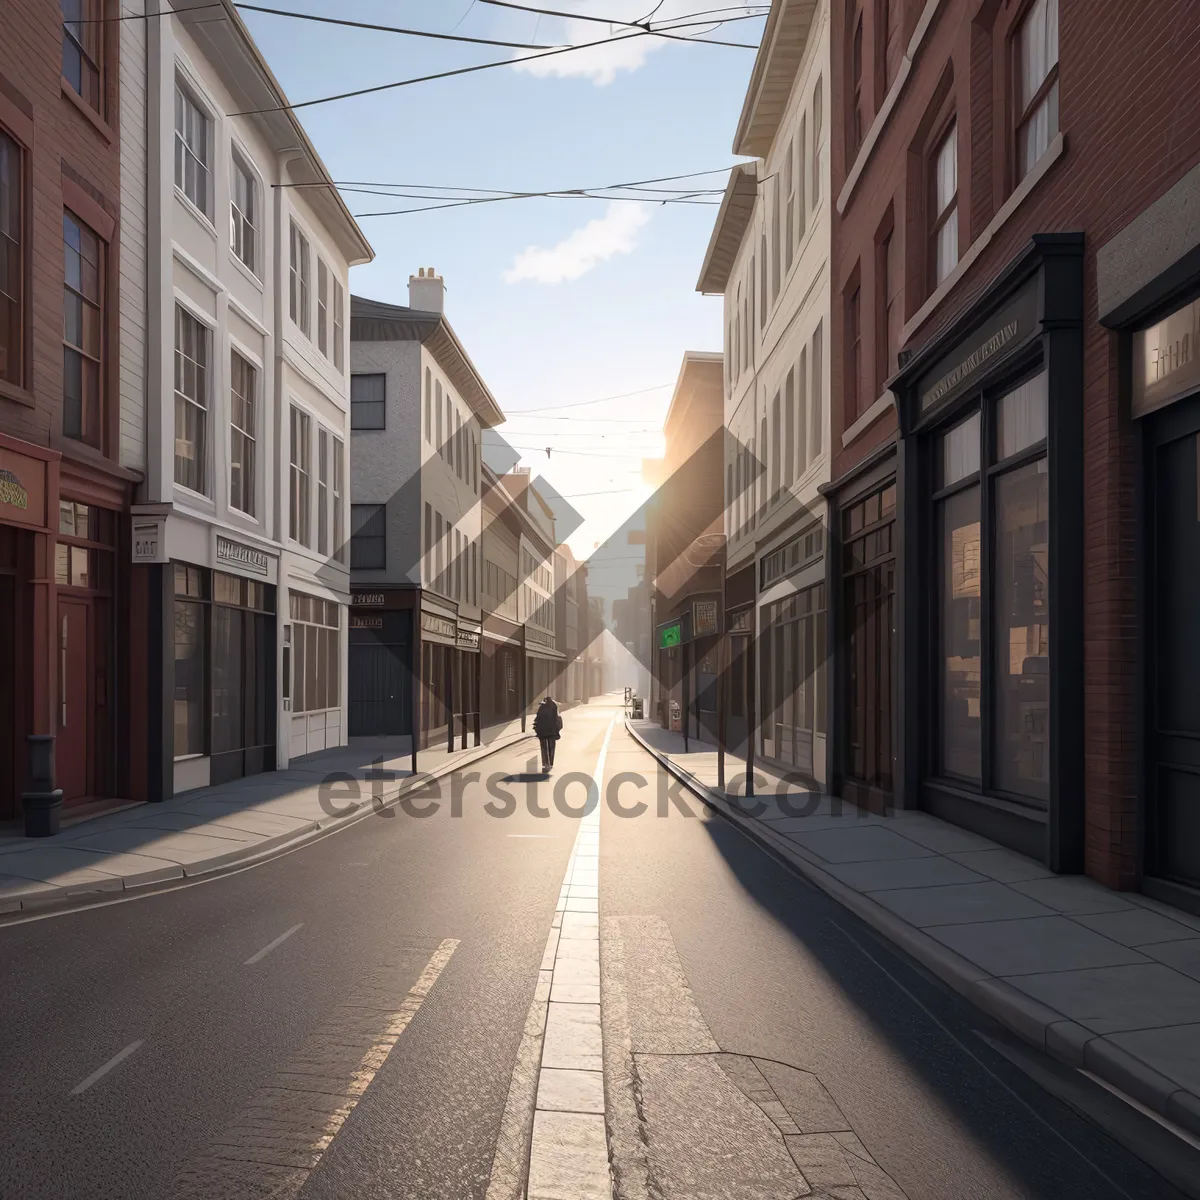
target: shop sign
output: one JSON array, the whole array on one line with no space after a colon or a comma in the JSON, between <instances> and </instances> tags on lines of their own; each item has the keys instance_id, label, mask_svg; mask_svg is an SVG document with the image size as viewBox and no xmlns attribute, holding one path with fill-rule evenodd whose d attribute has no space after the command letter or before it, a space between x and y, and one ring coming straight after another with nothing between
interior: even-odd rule
<instances>
[{"instance_id":1,"label":"shop sign","mask_svg":"<svg viewBox=\"0 0 1200 1200\"><path fill-rule=\"evenodd\" d=\"M1147 329L1133 335L1132 409L1134 417L1141 416L1164 406L1200 387L1200 298Z\"/></svg>"},{"instance_id":2,"label":"shop sign","mask_svg":"<svg viewBox=\"0 0 1200 1200\"><path fill-rule=\"evenodd\" d=\"M679 620L662 627L659 631L659 649L667 649L679 646L682 642L682 624Z\"/></svg>"},{"instance_id":3,"label":"shop sign","mask_svg":"<svg viewBox=\"0 0 1200 1200\"><path fill-rule=\"evenodd\" d=\"M753 609L748 608L729 616L729 629L731 633L747 633L753 631L754 616Z\"/></svg>"},{"instance_id":4,"label":"shop sign","mask_svg":"<svg viewBox=\"0 0 1200 1200\"><path fill-rule=\"evenodd\" d=\"M0 469L0 503L22 510L28 510L28 493L23 486L19 477L16 473L8 469Z\"/></svg>"},{"instance_id":5,"label":"shop sign","mask_svg":"<svg viewBox=\"0 0 1200 1200\"><path fill-rule=\"evenodd\" d=\"M963 345L948 354L923 375L918 385L921 412L926 411L979 379L1012 348L1023 341L1033 330L1037 323L1037 290L1032 283Z\"/></svg>"},{"instance_id":6,"label":"shop sign","mask_svg":"<svg viewBox=\"0 0 1200 1200\"><path fill-rule=\"evenodd\" d=\"M457 632L457 645L461 648L472 650L478 650L480 643L480 634L477 632L460 629Z\"/></svg>"},{"instance_id":7,"label":"shop sign","mask_svg":"<svg viewBox=\"0 0 1200 1200\"><path fill-rule=\"evenodd\" d=\"M719 614L718 603L714 601L697 601L693 603L693 633L695 637L711 636L719 633Z\"/></svg>"},{"instance_id":8,"label":"shop sign","mask_svg":"<svg viewBox=\"0 0 1200 1200\"><path fill-rule=\"evenodd\" d=\"M218 566L230 566L264 576L269 575L269 556L264 552L218 535L216 539L215 561Z\"/></svg>"},{"instance_id":9,"label":"shop sign","mask_svg":"<svg viewBox=\"0 0 1200 1200\"><path fill-rule=\"evenodd\" d=\"M46 466L44 461L0 447L0 520L11 523L44 527L46 523L45 491L46 487Z\"/></svg>"},{"instance_id":10,"label":"shop sign","mask_svg":"<svg viewBox=\"0 0 1200 1200\"><path fill-rule=\"evenodd\" d=\"M165 542L165 520L162 516L139 517L134 516L131 522L132 530L132 562L143 564L153 564L164 563L168 561Z\"/></svg>"},{"instance_id":11,"label":"shop sign","mask_svg":"<svg viewBox=\"0 0 1200 1200\"><path fill-rule=\"evenodd\" d=\"M554 636L546 632L527 625L526 628L526 640L527 644L533 644L548 649L554 649Z\"/></svg>"},{"instance_id":12,"label":"shop sign","mask_svg":"<svg viewBox=\"0 0 1200 1200\"><path fill-rule=\"evenodd\" d=\"M383 630L383 615L350 613L350 629Z\"/></svg>"},{"instance_id":13,"label":"shop sign","mask_svg":"<svg viewBox=\"0 0 1200 1200\"><path fill-rule=\"evenodd\" d=\"M385 593L379 592L365 592L361 593L352 593L351 601L353 606L366 607L384 607L386 603L386 598Z\"/></svg>"},{"instance_id":14,"label":"shop sign","mask_svg":"<svg viewBox=\"0 0 1200 1200\"><path fill-rule=\"evenodd\" d=\"M431 613L422 613L422 631L455 643L457 636L456 625L454 621Z\"/></svg>"}]
</instances>

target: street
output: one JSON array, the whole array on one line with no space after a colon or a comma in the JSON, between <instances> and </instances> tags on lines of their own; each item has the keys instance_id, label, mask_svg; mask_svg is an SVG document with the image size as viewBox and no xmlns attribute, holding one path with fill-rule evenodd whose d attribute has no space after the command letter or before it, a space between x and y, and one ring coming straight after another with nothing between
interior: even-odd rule
<instances>
[{"instance_id":1,"label":"street","mask_svg":"<svg viewBox=\"0 0 1200 1200\"><path fill-rule=\"evenodd\" d=\"M607 1126L618 1195L758 1197L791 1195L947 1197L1165 1197L1177 1194L1143 1162L1040 1087L997 1048L1003 1037L991 1023L888 948L851 915L661 778L656 762L626 734L614 696L567 712L553 779L536 777L536 743L527 741L478 763L481 780L464 780L460 816L452 816L448 786L439 810L422 817L430 792L276 859L218 880L0 927L0 1004L7 1032L0 1046L0 1197L9 1198L299 1196L309 1200L349 1197L487 1197L514 1069L578 823L554 808L555 784L565 807L582 802L583 783L562 784L569 772L593 773L607 740L598 879ZM788 1183L785 1138L765 1130L763 1111L727 1102L695 1073L720 1059L721 1079L742 1080L751 1058L791 1112L788 1080L807 1081L842 1118L839 1144L860 1146L871 1161L866 1181L836 1183L813 1158L808 1182ZM630 1104L617 1068L625 1037L641 1090ZM625 771L618 802L649 804L639 817L616 816L611 785ZM488 779L516 798L512 806L487 793Z\"/></svg>"}]
</instances>

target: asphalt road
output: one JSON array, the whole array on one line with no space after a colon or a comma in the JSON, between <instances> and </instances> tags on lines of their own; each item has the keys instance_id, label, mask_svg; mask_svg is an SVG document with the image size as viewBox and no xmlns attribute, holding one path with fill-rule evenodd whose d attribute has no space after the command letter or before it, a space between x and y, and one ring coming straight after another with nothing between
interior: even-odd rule
<instances>
[{"instance_id":1,"label":"asphalt road","mask_svg":"<svg viewBox=\"0 0 1200 1200\"><path fill-rule=\"evenodd\" d=\"M448 792L431 816L393 809L251 870L131 901L0 927L0 1199L174 1198L183 1172L195 1196L299 1194L303 1200L484 1197L516 1055L577 824L550 803L552 783L522 780L537 747L528 742L475 765L484 778L462 788L461 816L451 816ZM979 1035L997 1033L984 1019L880 943L847 912L804 884L721 820L656 812L632 820L602 813L600 845L600 913L665 919L700 1009L721 1049L787 1062L818 1074L877 1160L913 1200L954 1197L1156 1198L1174 1195L1141 1161L1040 1087ZM290 1176L287 1156L261 1155L260 1180L218 1186L212 1166L235 1140L230 1128L323 1128L327 1145L313 1170ZM555 775L592 771L616 709L600 703L567 713ZM638 770L656 791L657 767L616 724L605 775ZM348 1054L358 1064L363 1037L375 1038L358 1106L333 1119ZM485 813L487 778L509 776L514 812L501 820ZM300 1108L285 1080L305 1071L330 1080L328 1112L319 1082ZM407 1004L411 1021L381 1058L377 1035ZM441 971L423 999L404 998L435 963ZM348 1019L355 1036L330 1033Z\"/></svg>"}]
</instances>

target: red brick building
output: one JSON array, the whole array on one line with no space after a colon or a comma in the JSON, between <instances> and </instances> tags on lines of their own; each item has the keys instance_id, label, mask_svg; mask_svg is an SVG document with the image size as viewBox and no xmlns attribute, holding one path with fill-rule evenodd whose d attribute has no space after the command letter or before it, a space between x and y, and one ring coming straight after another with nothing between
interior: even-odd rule
<instances>
[{"instance_id":1,"label":"red brick building","mask_svg":"<svg viewBox=\"0 0 1200 1200\"><path fill-rule=\"evenodd\" d=\"M118 0L0 0L0 281L0 681L0 822L21 818L21 793L61 789L66 805L80 806L123 793L128 679L122 618L127 581L126 512L137 473L121 466L118 360L119 192ZM41 749L40 777L30 780L32 746ZM45 825L52 824L56 811L47 800Z\"/></svg>"},{"instance_id":2,"label":"red brick building","mask_svg":"<svg viewBox=\"0 0 1200 1200\"><path fill-rule=\"evenodd\" d=\"M831 582L840 594L835 693L841 733L834 760L845 792L934 812L1067 871L1084 871L1111 887L1138 887L1200 911L1200 635L1196 513L1200 308L1200 126L1193 120L1200 28L1184 0L1131 7L1120 0L843 0L833 6L832 166L833 186L833 530L841 540Z\"/></svg>"}]
</instances>

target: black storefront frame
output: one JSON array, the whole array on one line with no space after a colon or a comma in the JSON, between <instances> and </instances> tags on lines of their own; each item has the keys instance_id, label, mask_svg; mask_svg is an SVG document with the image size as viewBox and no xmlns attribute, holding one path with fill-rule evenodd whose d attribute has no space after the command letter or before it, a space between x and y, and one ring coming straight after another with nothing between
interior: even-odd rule
<instances>
[{"instance_id":1,"label":"black storefront frame","mask_svg":"<svg viewBox=\"0 0 1200 1200\"><path fill-rule=\"evenodd\" d=\"M897 626L902 664L898 713L904 788L913 790L923 808L1043 862L1058 873L1082 871L1084 852L1083 769L1083 497L1082 234L1035 235L1034 239L966 312L906 363L890 384L897 398L901 437L903 572ZM981 449L992 447L989 410L1000 395L1042 367L1047 373L1048 552L1049 670L1049 798L1044 812L985 787L992 774L991 674L994 651L990 550L981 545L981 787L938 778L933 755L942 692L936 672L936 613L929 599L929 583L942 584L936 565L934 466L938 436L978 407L982 415ZM994 478L1042 455L1040 445L995 466L985 459L980 465L980 537L995 525ZM922 391L935 399L921 408Z\"/></svg>"}]
</instances>

